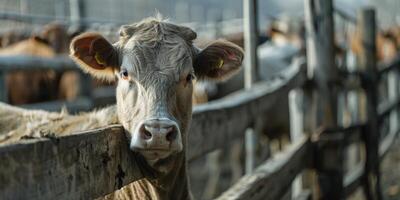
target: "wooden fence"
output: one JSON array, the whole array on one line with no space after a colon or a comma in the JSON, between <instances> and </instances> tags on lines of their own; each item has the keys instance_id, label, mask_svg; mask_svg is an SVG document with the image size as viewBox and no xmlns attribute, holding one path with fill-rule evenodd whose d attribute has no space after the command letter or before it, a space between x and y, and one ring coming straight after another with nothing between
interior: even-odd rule
<instances>
[{"instance_id":1,"label":"wooden fence","mask_svg":"<svg viewBox=\"0 0 400 200\"><path fill-rule=\"evenodd\" d=\"M400 101L399 94L400 55L389 64L376 65L375 52L375 21L373 9L361 10L357 24L363 32L363 51L360 57L362 71L352 72L341 71L336 68L332 59L334 55L332 38L332 1L318 0L306 0L306 12L308 16L308 51L307 68L304 59L298 59L277 79L254 83L251 88L233 93L227 97L194 108L188 144L188 158L189 162L219 148L225 147L229 141L243 136L245 130L272 108L281 98L289 98L292 142L285 150L257 167L253 172L242 177L236 184L221 195L218 199L275 199L290 198L294 180L303 173L303 180L310 179L305 170L313 170L317 172L317 190L305 182L294 196L297 199L319 198L324 199L343 199L353 193L358 187L363 186L367 199L382 199L379 184L379 164L389 149L399 131L398 114ZM143 177L137 167L137 157L130 151L121 126L117 125L58 138L45 138L24 140L16 144L0 146L0 199L87 199L102 196ZM355 87L364 89L367 99L367 120L344 127L338 126L337 97L339 92L349 88L348 79L355 77L360 81ZM343 163L346 146L356 142L365 143L366 161L345 174ZM377 84L387 85L388 95L384 102L378 102ZM387 134L383 134L380 127L386 124L390 127ZM0 65L6 62L0 59ZM24 68L25 64L21 64L19 68ZM333 98L321 98L325 95ZM317 120L321 116L321 124Z\"/></svg>"}]
</instances>

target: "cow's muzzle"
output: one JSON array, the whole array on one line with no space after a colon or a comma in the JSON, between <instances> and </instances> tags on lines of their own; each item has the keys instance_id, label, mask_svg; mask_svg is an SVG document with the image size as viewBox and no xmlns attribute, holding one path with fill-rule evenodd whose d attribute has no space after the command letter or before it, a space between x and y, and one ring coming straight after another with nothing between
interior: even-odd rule
<instances>
[{"instance_id":1,"label":"cow's muzzle","mask_svg":"<svg viewBox=\"0 0 400 200\"><path fill-rule=\"evenodd\" d=\"M139 124L132 136L132 139L130 145L130 149L134 151L140 152L146 159L151 160L156 160L165 158L174 153L181 152L183 147L180 130L178 124L174 121L167 118L154 118L146 120Z\"/></svg>"}]
</instances>

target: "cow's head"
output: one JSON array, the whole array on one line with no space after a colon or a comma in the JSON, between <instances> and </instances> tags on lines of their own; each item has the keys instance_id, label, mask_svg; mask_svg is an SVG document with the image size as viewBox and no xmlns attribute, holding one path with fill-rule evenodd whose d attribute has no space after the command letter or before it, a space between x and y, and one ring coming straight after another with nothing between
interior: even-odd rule
<instances>
[{"instance_id":1,"label":"cow's head","mask_svg":"<svg viewBox=\"0 0 400 200\"><path fill-rule=\"evenodd\" d=\"M110 44L107 40L97 33L86 33L78 36L71 42L71 57L86 71L96 77L110 80L117 79L118 83L116 92L118 116L121 123L130 137L130 148L134 151L139 152L154 169L161 171L168 171L171 167L171 162L179 155L183 155L186 143L186 135L191 118L192 102L193 79L208 79L219 80L227 78L236 72L240 68L243 57L242 49L231 43L220 40L212 43L202 50L193 46L192 42L196 37L196 33L189 28L172 24L155 18L149 18L135 24L123 26L120 30L120 40L114 44Z\"/></svg>"}]
</instances>

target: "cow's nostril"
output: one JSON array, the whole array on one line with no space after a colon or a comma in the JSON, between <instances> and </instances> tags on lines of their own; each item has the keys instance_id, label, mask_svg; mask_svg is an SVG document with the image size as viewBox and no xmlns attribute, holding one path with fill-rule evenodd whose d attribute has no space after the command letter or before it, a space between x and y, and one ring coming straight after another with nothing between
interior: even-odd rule
<instances>
[{"instance_id":1,"label":"cow's nostril","mask_svg":"<svg viewBox=\"0 0 400 200\"><path fill-rule=\"evenodd\" d=\"M167 141L171 142L176 139L177 133L176 129L174 128L176 127L171 127L169 130L169 131L166 136Z\"/></svg>"},{"instance_id":2,"label":"cow's nostril","mask_svg":"<svg viewBox=\"0 0 400 200\"><path fill-rule=\"evenodd\" d=\"M146 140L148 140L152 138L152 133L144 127L142 127L140 133L141 131L141 137Z\"/></svg>"}]
</instances>

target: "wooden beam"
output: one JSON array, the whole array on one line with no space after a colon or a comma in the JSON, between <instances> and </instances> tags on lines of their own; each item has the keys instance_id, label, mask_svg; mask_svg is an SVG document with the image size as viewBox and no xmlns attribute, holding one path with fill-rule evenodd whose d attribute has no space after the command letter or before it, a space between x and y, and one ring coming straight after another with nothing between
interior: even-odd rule
<instances>
[{"instance_id":1,"label":"wooden beam","mask_svg":"<svg viewBox=\"0 0 400 200\"><path fill-rule=\"evenodd\" d=\"M77 30L81 29L82 27L82 18L86 17L84 15L85 8L84 10L84 2L81 0L69 0L70 15L70 19L73 26L76 26Z\"/></svg>"},{"instance_id":2,"label":"wooden beam","mask_svg":"<svg viewBox=\"0 0 400 200\"><path fill-rule=\"evenodd\" d=\"M389 132L394 132L398 130L399 128L398 121L399 123L399 114L398 110L400 104L399 85L399 72L396 70L388 74L387 79L388 99L390 101L397 101L397 105L391 110L389 117L389 121L390 125L389 128ZM378 107L378 113L380 112Z\"/></svg>"},{"instance_id":3,"label":"wooden beam","mask_svg":"<svg viewBox=\"0 0 400 200\"><path fill-rule=\"evenodd\" d=\"M274 157L255 169L255 170L252 174L246 175L242 178L233 186L225 192L219 197L216 199L223 199L236 200L240 199L249 200L256 200L260 199L265 200L274 200L282 198L290 188L292 182L295 178L307 165L307 160L310 159L311 149L311 143L309 139L304 137L291 145L283 152L278 154Z\"/></svg>"},{"instance_id":4,"label":"wooden beam","mask_svg":"<svg viewBox=\"0 0 400 200\"><path fill-rule=\"evenodd\" d=\"M312 194L310 190L305 190L303 191L297 196L291 199L298 200L311 200L312 198Z\"/></svg>"},{"instance_id":5,"label":"wooden beam","mask_svg":"<svg viewBox=\"0 0 400 200\"><path fill-rule=\"evenodd\" d=\"M323 122L326 127L333 127L337 125L337 89L334 84L338 81L339 71L335 65L334 54L334 44L333 33L334 29L332 0L305 0L305 21L306 31L307 53L308 77L314 80L318 86L318 91L324 103L323 105L325 110Z\"/></svg>"},{"instance_id":6,"label":"wooden beam","mask_svg":"<svg viewBox=\"0 0 400 200\"><path fill-rule=\"evenodd\" d=\"M354 13L347 11L342 6L341 8L341 4L337 3L335 4L334 5L334 9L335 13L336 13L344 19L354 24L356 23L357 19L356 15ZM345 5L347 9L348 7L344 4L342 5Z\"/></svg>"},{"instance_id":7,"label":"wooden beam","mask_svg":"<svg viewBox=\"0 0 400 200\"><path fill-rule=\"evenodd\" d=\"M383 159L389 150L392 145L393 145L395 140L397 136L400 131L400 130L395 130L393 131L392 131L388 134L380 141L379 150L379 155L380 159L378 160L383 160Z\"/></svg>"},{"instance_id":8,"label":"wooden beam","mask_svg":"<svg viewBox=\"0 0 400 200\"><path fill-rule=\"evenodd\" d=\"M314 80L317 94L319 98L317 100L311 99L313 105L318 105L322 112L321 119L315 118L320 121L323 127L336 127L338 124L338 97L339 89L338 85L339 79L339 71L335 64L334 37L333 0L304 0L306 34L307 52L308 78ZM343 166L341 162L336 163L330 162L323 158L318 164L322 167L317 168L320 193L318 195L320 199L343 199ZM343 157L341 149L335 149L328 148L325 152L318 152L324 155L335 156L331 160L338 160ZM336 146L338 148L342 146Z\"/></svg>"},{"instance_id":9,"label":"wooden beam","mask_svg":"<svg viewBox=\"0 0 400 200\"><path fill-rule=\"evenodd\" d=\"M193 159L219 148L229 145L229 141L233 141L234 138L242 137L247 127L256 119L262 117L278 101L282 98L286 98L290 90L302 85L306 80L304 61L299 62L303 64L295 63L285 71L280 79L275 79L258 83L254 85L251 89L234 93L218 100L213 101L207 104L196 106L193 111L193 118L189 135L189 140L190 148L188 154L189 159Z\"/></svg>"},{"instance_id":10,"label":"wooden beam","mask_svg":"<svg viewBox=\"0 0 400 200\"><path fill-rule=\"evenodd\" d=\"M67 109L69 113L75 113L83 111L88 111L92 109L93 107L93 103L91 99L89 98L84 97L80 97L73 101L64 101L60 100L37 103L19 105L19 107L30 109L37 109L49 111L58 112L65 108Z\"/></svg>"},{"instance_id":11,"label":"wooden beam","mask_svg":"<svg viewBox=\"0 0 400 200\"><path fill-rule=\"evenodd\" d=\"M363 178L364 168L364 164L362 163L358 165L347 174L345 175L344 182L344 192L346 197L347 197L354 193L359 186L360 188Z\"/></svg>"},{"instance_id":12,"label":"wooden beam","mask_svg":"<svg viewBox=\"0 0 400 200\"><path fill-rule=\"evenodd\" d=\"M257 50L258 29L257 0L243 0L243 17L244 39L245 58L244 63L244 85L246 89L250 89L252 87L253 83L257 81L258 77L258 65ZM256 155L255 155L257 143L257 136L251 126L246 130L245 137L245 147L246 151L245 164L245 173L251 173L255 167L256 159Z\"/></svg>"},{"instance_id":13,"label":"wooden beam","mask_svg":"<svg viewBox=\"0 0 400 200\"><path fill-rule=\"evenodd\" d=\"M75 23L72 21L64 17L51 17L43 15L37 15L16 13L14 12L1 12L0 15L0 19L3 20L8 20L27 23L29 24L42 25L48 24L55 21L67 25L72 25ZM117 28L121 25L131 23L127 21L125 22L110 20L87 19L85 18L86 19L81 19L81 24L86 25L84 26L89 26L93 24L100 24L109 26Z\"/></svg>"},{"instance_id":14,"label":"wooden beam","mask_svg":"<svg viewBox=\"0 0 400 200\"><path fill-rule=\"evenodd\" d=\"M304 109L304 94L302 89L297 88L290 91L288 96L290 124L290 137L291 143L292 143L303 137L305 135L304 124L304 116L305 118ZM294 199L296 196L300 195L303 190L302 174L299 174L293 182L292 184L291 197L290 199Z\"/></svg>"},{"instance_id":15,"label":"wooden beam","mask_svg":"<svg viewBox=\"0 0 400 200\"><path fill-rule=\"evenodd\" d=\"M19 143L0 147L0 199L92 199L110 193L119 188L127 184L143 177L137 165L138 162L133 153L130 153L128 144L121 126L113 126L105 128L86 132L76 135L65 136L57 138L46 138L27 140L23 140Z\"/></svg>"},{"instance_id":16,"label":"wooden beam","mask_svg":"<svg viewBox=\"0 0 400 200\"><path fill-rule=\"evenodd\" d=\"M369 200L382 199L382 193L380 187L379 139L379 127L378 104L378 91L377 87L378 83L378 74L376 54L376 31L377 24L376 26L375 10L372 8L367 8L361 10L358 14L358 20L357 22L358 28L361 34L361 41L362 46L360 55L358 55L358 60L360 61L360 65L366 72L369 76L371 81L366 86L367 99L368 123L365 135L366 155L366 160L364 176L366 185L364 185L367 199Z\"/></svg>"},{"instance_id":17,"label":"wooden beam","mask_svg":"<svg viewBox=\"0 0 400 200\"><path fill-rule=\"evenodd\" d=\"M391 114L391 113L396 111L396 107L397 109L400 105L400 97L396 97L395 99L392 99L384 103L379 105L377 110L379 120L382 121L383 121L383 119L387 117L387 115Z\"/></svg>"},{"instance_id":18,"label":"wooden beam","mask_svg":"<svg viewBox=\"0 0 400 200\"><path fill-rule=\"evenodd\" d=\"M68 70L81 70L69 57L65 56L60 56L53 58L44 58L32 56L0 56L0 71L5 72L17 70L45 70L49 69L61 71Z\"/></svg>"},{"instance_id":19,"label":"wooden beam","mask_svg":"<svg viewBox=\"0 0 400 200\"><path fill-rule=\"evenodd\" d=\"M5 102L7 103L8 101L8 88L6 82L5 73L1 71L0 72L0 101Z\"/></svg>"}]
</instances>

